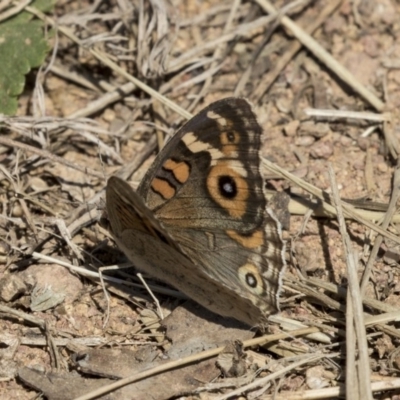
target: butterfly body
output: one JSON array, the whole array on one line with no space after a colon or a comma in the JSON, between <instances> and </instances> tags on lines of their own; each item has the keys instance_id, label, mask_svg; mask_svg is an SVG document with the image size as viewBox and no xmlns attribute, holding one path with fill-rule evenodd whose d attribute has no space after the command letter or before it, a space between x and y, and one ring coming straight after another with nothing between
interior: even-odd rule
<instances>
[{"instance_id":1,"label":"butterfly body","mask_svg":"<svg viewBox=\"0 0 400 400\"><path fill-rule=\"evenodd\" d=\"M260 324L269 313L277 311L281 278L284 268L284 244L281 238L280 225L272 211L268 209L260 167L260 151L262 131L248 102L239 98L228 98L211 104L186 123L164 147L143 179L135 193L128 184L116 178L110 178L107 188L107 208L113 233L117 242L131 260L142 270L173 285L204 306L219 314L233 317L251 325ZM164 238L166 242L151 234L152 228Z\"/></svg>"}]
</instances>

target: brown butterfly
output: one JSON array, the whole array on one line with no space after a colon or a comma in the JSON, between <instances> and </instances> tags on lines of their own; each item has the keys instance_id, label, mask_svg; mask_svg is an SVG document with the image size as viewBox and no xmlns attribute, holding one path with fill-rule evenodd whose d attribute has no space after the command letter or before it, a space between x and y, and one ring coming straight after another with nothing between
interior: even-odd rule
<instances>
[{"instance_id":1,"label":"brown butterfly","mask_svg":"<svg viewBox=\"0 0 400 400\"><path fill-rule=\"evenodd\" d=\"M261 325L269 314L278 310L282 274L285 268L284 251L280 224L272 211L268 207L264 189L264 183L260 170L260 149L262 138L262 130L249 103L243 98L227 98L211 104L196 115L183 126L164 147L148 171L136 192L124 181L113 176L109 179L106 191L107 210L113 235L117 243L138 269L172 285L205 307L223 316L229 316L251 325Z\"/></svg>"}]
</instances>

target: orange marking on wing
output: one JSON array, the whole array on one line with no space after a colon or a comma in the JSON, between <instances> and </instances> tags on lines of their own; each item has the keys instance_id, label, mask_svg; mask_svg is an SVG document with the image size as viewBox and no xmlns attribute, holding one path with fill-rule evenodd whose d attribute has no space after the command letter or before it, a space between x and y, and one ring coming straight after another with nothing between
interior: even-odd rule
<instances>
[{"instance_id":1,"label":"orange marking on wing","mask_svg":"<svg viewBox=\"0 0 400 400\"><path fill-rule=\"evenodd\" d=\"M212 198L234 218L240 219L246 212L247 208L247 201L249 194L249 190L248 185L245 179L233 169L231 167L228 161L221 161L211 168L207 178L207 187ZM231 199L225 197L220 193L219 182L219 178L222 176L228 176L235 182L236 188L236 196Z\"/></svg>"},{"instance_id":2,"label":"orange marking on wing","mask_svg":"<svg viewBox=\"0 0 400 400\"><path fill-rule=\"evenodd\" d=\"M163 164L163 168L172 172L175 178L178 182L182 184L186 182L188 180L190 173L190 169L189 165L185 162L177 162L171 159L169 159Z\"/></svg>"},{"instance_id":3,"label":"orange marking on wing","mask_svg":"<svg viewBox=\"0 0 400 400\"><path fill-rule=\"evenodd\" d=\"M222 145L222 152L227 156L231 156L238 152L238 146L237 146L240 142L240 137L239 133L233 130L229 129L230 130L224 130L220 135L220 141ZM231 124L228 124L228 128L229 126Z\"/></svg>"},{"instance_id":4,"label":"orange marking on wing","mask_svg":"<svg viewBox=\"0 0 400 400\"><path fill-rule=\"evenodd\" d=\"M220 134L221 144L224 145L234 145L239 144L240 141L240 137L239 133L233 130L228 130L230 131L225 131Z\"/></svg>"},{"instance_id":5,"label":"orange marking on wing","mask_svg":"<svg viewBox=\"0 0 400 400\"><path fill-rule=\"evenodd\" d=\"M222 152L227 156L232 156L236 154L238 150L238 147L234 145L224 145L222 148Z\"/></svg>"},{"instance_id":6,"label":"orange marking on wing","mask_svg":"<svg viewBox=\"0 0 400 400\"><path fill-rule=\"evenodd\" d=\"M152 189L157 193L167 200L171 199L175 194L175 188L171 186L169 182L165 180L157 178L154 178L151 184Z\"/></svg>"},{"instance_id":7,"label":"orange marking on wing","mask_svg":"<svg viewBox=\"0 0 400 400\"><path fill-rule=\"evenodd\" d=\"M255 249L263 245L264 241L264 237L263 232L262 230L258 230L254 231L251 235L247 236L240 235L239 233L233 230L227 230L226 232L228 236L229 236L243 246L250 249Z\"/></svg>"}]
</instances>

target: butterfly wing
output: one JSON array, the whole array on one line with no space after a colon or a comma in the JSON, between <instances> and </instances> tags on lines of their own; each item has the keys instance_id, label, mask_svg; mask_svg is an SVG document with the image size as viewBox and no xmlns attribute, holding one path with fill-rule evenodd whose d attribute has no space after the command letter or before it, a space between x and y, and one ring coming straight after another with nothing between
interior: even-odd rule
<instances>
[{"instance_id":1,"label":"butterfly wing","mask_svg":"<svg viewBox=\"0 0 400 400\"><path fill-rule=\"evenodd\" d=\"M118 245L138 269L172 285L208 309L218 314L235 318L250 325L262 318L261 310L256 307L247 298L238 298L235 291L221 290L221 284L209 278L207 274L187 257L177 250L174 245L166 242L171 240L167 231L163 228L144 203L142 198L124 181L116 177L112 177L107 181L106 196L107 211L113 236Z\"/></svg>"},{"instance_id":2,"label":"butterfly wing","mask_svg":"<svg viewBox=\"0 0 400 400\"><path fill-rule=\"evenodd\" d=\"M265 316L277 310L281 278L284 268L284 244L281 237L280 225L272 212L267 207L263 181L260 170L260 151L262 131L248 102L239 98L227 98L210 105L186 123L164 147L138 188L138 192L154 215L172 238L195 265L225 292L236 293L237 298L246 299Z\"/></svg>"}]
</instances>

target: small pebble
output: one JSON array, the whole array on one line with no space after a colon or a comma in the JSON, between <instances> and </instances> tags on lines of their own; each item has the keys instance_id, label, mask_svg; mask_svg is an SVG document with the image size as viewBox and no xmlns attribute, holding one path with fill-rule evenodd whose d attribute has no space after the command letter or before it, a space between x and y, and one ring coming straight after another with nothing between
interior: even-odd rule
<instances>
[{"instance_id":1,"label":"small pebble","mask_svg":"<svg viewBox=\"0 0 400 400\"><path fill-rule=\"evenodd\" d=\"M310 154L313 158L320 159L320 158L324 159L328 159L333 153L333 146L331 142L325 141L319 141L313 145L311 149Z\"/></svg>"},{"instance_id":2,"label":"small pebble","mask_svg":"<svg viewBox=\"0 0 400 400\"><path fill-rule=\"evenodd\" d=\"M15 274L9 274L0 280L0 299L6 302L9 302L15 299L19 295L25 292L27 288L25 284L22 279Z\"/></svg>"},{"instance_id":3,"label":"small pebble","mask_svg":"<svg viewBox=\"0 0 400 400\"><path fill-rule=\"evenodd\" d=\"M377 169L381 172L386 173L388 170L388 165L386 163L382 162L380 162L379 164L378 162Z\"/></svg>"},{"instance_id":4,"label":"small pebble","mask_svg":"<svg viewBox=\"0 0 400 400\"><path fill-rule=\"evenodd\" d=\"M295 139L295 145L304 147L308 147L314 144L315 140L316 139L311 136L300 136Z\"/></svg>"},{"instance_id":5,"label":"small pebble","mask_svg":"<svg viewBox=\"0 0 400 400\"><path fill-rule=\"evenodd\" d=\"M300 121L298 120L294 120L285 125L284 130L285 135L289 137L293 137L296 136L298 128L300 124Z\"/></svg>"},{"instance_id":6,"label":"small pebble","mask_svg":"<svg viewBox=\"0 0 400 400\"><path fill-rule=\"evenodd\" d=\"M359 137L357 140L357 143L360 149L364 151L366 151L368 148L370 144L370 142L368 138L363 137Z\"/></svg>"}]
</instances>

